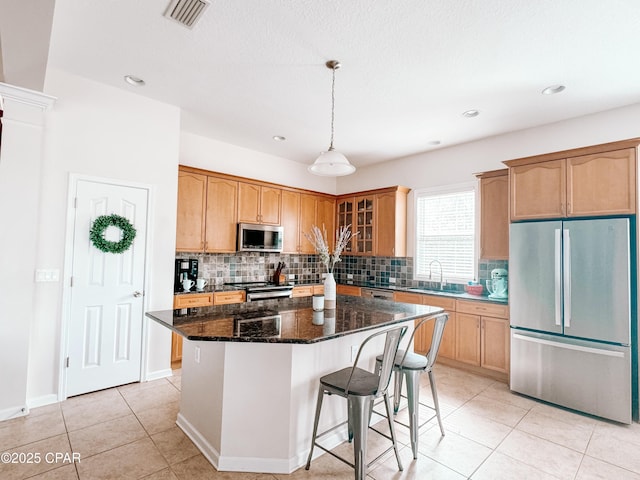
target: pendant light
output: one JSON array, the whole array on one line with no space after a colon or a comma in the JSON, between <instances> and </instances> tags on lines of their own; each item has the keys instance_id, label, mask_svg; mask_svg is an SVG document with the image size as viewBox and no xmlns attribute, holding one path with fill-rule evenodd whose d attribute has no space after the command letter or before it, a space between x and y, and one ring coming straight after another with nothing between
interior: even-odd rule
<instances>
[{"instance_id":1,"label":"pendant light","mask_svg":"<svg viewBox=\"0 0 640 480\"><path fill-rule=\"evenodd\" d=\"M332 70L332 89L331 98L332 102L331 111L331 137L329 149L325 152L322 152L319 157L315 160L314 164L307 168L311 173L322 176L341 176L348 175L354 172L355 168L342 153L335 150L333 146L334 134L335 87L335 71L341 67L341 64L335 60L326 61L326 67Z\"/></svg>"}]
</instances>

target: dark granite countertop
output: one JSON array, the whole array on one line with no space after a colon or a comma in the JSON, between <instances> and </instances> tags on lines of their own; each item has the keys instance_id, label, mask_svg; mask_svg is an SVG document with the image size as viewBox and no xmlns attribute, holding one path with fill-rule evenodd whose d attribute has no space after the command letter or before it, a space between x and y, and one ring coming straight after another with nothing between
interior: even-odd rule
<instances>
[{"instance_id":1,"label":"dark granite countertop","mask_svg":"<svg viewBox=\"0 0 640 480\"><path fill-rule=\"evenodd\" d=\"M308 344L328 340L350 334L421 318L442 312L442 308L339 295L337 295L337 309L320 312L312 312L312 297L306 297L270 300L178 310L170 310L147 312L145 315L189 340L285 343L297 343ZM280 315L280 319L273 319L275 315Z\"/></svg>"},{"instance_id":2,"label":"dark granite countertop","mask_svg":"<svg viewBox=\"0 0 640 480\"><path fill-rule=\"evenodd\" d=\"M439 296L451 297L470 300L493 303L504 305L508 304L508 299L500 299L490 298L488 294L478 295L472 295L465 292L459 292L443 290L436 290L416 287L400 286L370 282L354 282L352 283L347 283L344 285L352 285L364 288L373 288L385 290L398 291Z\"/></svg>"}]
</instances>

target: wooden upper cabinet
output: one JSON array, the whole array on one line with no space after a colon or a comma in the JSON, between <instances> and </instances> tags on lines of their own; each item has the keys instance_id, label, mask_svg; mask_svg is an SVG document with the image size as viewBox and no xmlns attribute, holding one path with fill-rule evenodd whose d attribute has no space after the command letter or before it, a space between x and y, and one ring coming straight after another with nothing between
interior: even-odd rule
<instances>
[{"instance_id":1,"label":"wooden upper cabinet","mask_svg":"<svg viewBox=\"0 0 640 480\"><path fill-rule=\"evenodd\" d=\"M348 198L341 198L336 201L336 228L340 229L344 227L350 226L353 234L354 230L355 210L355 200L352 196ZM348 254L354 252L354 238L352 237L345 247L344 252Z\"/></svg>"},{"instance_id":2,"label":"wooden upper cabinet","mask_svg":"<svg viewBox=\"0 0 640 480\"><path fill-rule=\"evenodd\" d=\"M503 162L509 167L510 185L510 217L512 221L536 219L636 214L636 207L637 170L636 163L637 148L640 143L640 138L558 152Z\"/></svg>"},{"instance_id":3,"label":"wooden upper cabinet","mask_svg":"<svg viewBox=\"0 0 640 480\"><path fill-rule=\"evenodd\" d=\"M259 223L280 225L280 206L282 190L277 188L242 182L239 182L238 195L238 222L243 223Z\"/></svg>"},{"instance_id":4,"label":"wooden upper cabinet","mask_svg":"<svg viewBox=\"0 0 640 480\"><path fill-rule=\"evenodd\" d=\"M402 257L406 256L406 234L407 194L409 190L404 187L398 187L394 190L376 194L375 199L375 216L374 220L375 232L375 255L380 256L398 256Z\"/></svg>"},{"instance_id":5,"label":"wooden upper cabinet","mask_svg":"<svg viewBox=\"0 0 640 480\"><path fill-rule=\"evenodd\" d=\"M335 199L319 196L316 199L317 203L316 210L316 224L321 228L324 226L327 232L327 238L330 251L333 251L336 233L335 224Z\"/></svg>"},{"instance_id":6,"label":"wooden upper cabinet","mask_svg":"<svg viewBox=\"0 0 640 480\"><path fill-rule=\"evenodd\" d=\"M316 211L317 203L316 196L309 194L300 194L300 233L299 242L300 246L299 251L301 253L307 253L311 254L316 252L313 246L304 235L304 233L310 233L312 225L316 224Z\"/></svg>"},{"instance_id":7,"label":"wooden upper cabinet","mask_svg":"<svg viewBox=\"0 0 640 480\"><path fill-rule=\"evenodd\" d=\"M207 176L205 175L188 172L178 171L178 189L176 237L176 252L194 252L203 251L205 239L205 223L206 201Z\"/></svg>"},{"instance_id":8,"label":"wooden upper cabinet","mask_svg":"<svg viewBox=\"0 0 640 480\"><path fill-rule=\"evenodd\" d=\"M566 192L566 159L556 160L517 166L510 169L510 194L511 220L557 218L565 216Z\"/></svg>"},{"instance_id":9,"label":"wooden upper cabinet","mask_svg":"<svg viewBox=\"0 0 640 480\"><path fill-rule=\"evenodd\" d=\"M509 215L508 211L509 201L509 185L508 169L494 171L477 174L480 185L480 259L508 259L509 249Z\"/></svg>"},{"instance_id":10,"label":"wooden upper cabinet","mask_svg":"<svg viewBox=\"0 0 640 480\"><path fill-rule=\"evenodd\" d=\"M281 220L280 215L280 207L282 190L277 188L265 187L263 186L261 190L260 213L260 222L270 224L279 225Z\"/></svg>"},{"instance_id":11,"label":"wooden upper cabinet","mask_svg":"<svg viewBox=\"0 0 640 480\"><path fill-rule=\"evenodd\" d=\"M336 215L338 228L350 224L353 232L357 234L346 251L356 255L399 256L406 256L406 221L408 188L397 186L383 189L361 192L352 195L339 197L337 201Z\"/></svg>"},{"instance_id":12,"label":"wooden upper cabinet","mask_svg":"<svg viewBox=\"0 0 640 480\"><path fill-rule=\"evenodd\" d=\"M237 220L236 213L238 182L221 178L209 176L207 181L206 224L206 231L205 252L236 252Z\"/></svg>"},{"instance_id":13,"label":"wooden upper cabinet","mask_svg":"<svg viewBox=\"0 0 640 480\"><path fill-rule=\"evenodd\" d=\"M620 214L635 214L636 196L636 148L630 148L608 152L575 157L567 159L567 216L611 215Z\"/></svg>"},{"instance_id":14,"label":"wooden upper cabinet","mask_svg":"<svg viewBox=\"0 0 640 480\"><path fill-rule=\"evenodd\" d=\"M333 249L335 234L335 199L319 195L307 194L300 194L300 215L299 219L300 229L299 246L300 244L299 252L311 254L316 253L314 247L307 239L304 234L310 234L312 226L315 225L322 230L324 225L326 232L330 250Z\"/></svg>"},{"instance_id":15,"label":"wooden upper cabinet","mask_svg":"<svg viewBox=\"0 0 640 480\"><path fill-rule=\"evenodd\" d=\"M283 253L297 253L300 248L300 193L286 190L283 189L281 203L281 224L284 230Z\"/></svg>"},{"instance_id":16,"label":"wooden upper cabinet","mask_svg":"<svg viewBox=\"0 0 640 480\"><path fill-rule=\"evenodd\" d=\"M373 255L375 245L374 222L374 215L375 195L371 195L355 196L355 215L356 221L352 231L357 232L355 240L356 248L354 254Z\"/></svg>"}]
</instances>

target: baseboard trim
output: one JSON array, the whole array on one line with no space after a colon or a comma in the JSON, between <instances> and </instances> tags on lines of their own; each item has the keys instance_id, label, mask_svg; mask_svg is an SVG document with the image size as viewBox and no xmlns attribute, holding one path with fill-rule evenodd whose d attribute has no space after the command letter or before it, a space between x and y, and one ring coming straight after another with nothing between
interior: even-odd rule
<instances>
[{"instance_id":1,"label":"baseboard trim","mask_svg":"<svg viewBox=\"0 0 640 480\"><path fill-rule=\"evenodd\" d=\"M58 403L58 394L49 394L38 397L27 399L27 404L30 409L36 408L56 403Z\"/></svg>"},{"instance_id":2,"label":"baseboard trim","mask_svg":"<svg viewBox=\"0 0 640 480\"><path fill-rule=\"evenodd\" d=\"M27 415L29 413L29 409L28 405L24 405L20 406L11 407L6 409L0 410L0 422L3 421L12 419Z\"/></svg>"},{"instance_id":3,"label":"baseboard trim","mask_svg":"<svg viewBox=\"0 0 640 480\"><path fill-rule=\"evenodd\" d=\"M159 371L150 372L146 375L146 379L143 381L151 381L156 380L162 378L170 377L174 374L171 368L167 368L169 369L157 370Z\"/></svg>"},{"instance_id":4,"label":"baseboard trim","mask_svg":"<svg viewBox=\"0 0 640 480\"><path fill-rule=\"evenodd\" d=\"M218 469L220 454L199 432L181 413L178 413L176 424L192 441L210 463L217 469Z\"/></svg>"},{"instance_id":5,"label":"baseboard trim","mask_svg":"<svg viewBox=\"0 0 640 480\"><path fill-rule=\"evenodd\" d=\"M509 374L495 371L485 368L468 364L455 360L444 357L439 357L436 363L437 363L453 367L461 370L465 370L472 373L497 380L507 384L509 384Z\"/></svg>"},{"instance_id":6,"label":"baseboard trim","mask_svg":"<svg viewBox=\"0 0 640 480\"><path fill-rule=\"evenodd\" d=\"M222 456L181 413L178 413L176 424L193 442L205 457L218 471L243 472L257 472L277 474L290 474L306 464L308 451L300 452L294 457L287 459L236 457ZM335 448L347 439L347 429L346 425L323 438L322 444L329 449ZM314 451L313 459L327 453L316 447Z\"/></svg>"}]
</instances>

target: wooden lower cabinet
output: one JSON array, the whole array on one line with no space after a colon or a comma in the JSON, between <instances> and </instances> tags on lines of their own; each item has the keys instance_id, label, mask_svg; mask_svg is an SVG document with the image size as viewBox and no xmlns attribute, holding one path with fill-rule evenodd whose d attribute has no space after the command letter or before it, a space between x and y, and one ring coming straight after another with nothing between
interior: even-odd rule
<instances>
[{"instance_id":1,"label":"wooden lower cabinet","mask_svg":"<svg viewBox=\"0 0 640 480\"><path fill-rule=\"evenodd\" d=\"M474 365L497 372L507 374L509 370L509 351L510 347L508 309L507 305L496 304L463 300L458 300L456 306L458 318L458 326L460 330L464 322L464 332L459 333L459 340L465 344L458 352L456 360ZM473 349L471 345L472 340L477 349L477 353L472 354Z\"/></svg>"},{"instance_id":2,"label":"wooden lower cabinet","mask_svg":"<svg viewBox=\"0 0 640 480\"><path fill-rule=\"evenodd\" d=\"M304 285L302 286L294 286L292 293L292 297L302 297L311 296L317 294L324 294L324 285Z\"/></svg>"},{"instance_id":3,"label":"wooden lower cabinet","mask_svg":"<svg viewBox=\"0 0 640 480\"><path fill-rule=\"evenodd\" d=\"M438 354L438 357L455 358L456 332L456 324L455 299L444 297L414 293L400 292L394 292L394 301L398 302L429 305L444 308L449 317L446 325ZM414 351L418 353L425 354L429 351L433 336L434 322L427 322L414 336ZM418 319L416 326L420 321Z\"/></svg>"},{"instance_id":4,"label":"wooden lower cabinet","mask_svg":"<svg viewBox=\"0 0 640 480\"><path fill-rule=\"evenodd\" d=\"M481 321L481 367L504 373L508 373L509 369L510 355L510 328L508 319L487 317L482 316Z\"/></svg>"},{"instance_id":5,"label":"wooden lower cabinet","mask_svg":"<svg viewBox=\"0 0 640 480\"><path fill-rule=\"evenodd\" d=\"M361 288L357 286L351 285L338 284L336 287L336 292L338 295L342 295L361 296Z\"/></svg>"},{"instance_id":6,"label":"wooden lower cabinet","mask_svg":"<svg viewBox=\"0 0 640 480\"><path fill-rule=\"evenodd\" d=\"M222 304L241 303L245 301L245 291L231 291L229 292L220 292L198 293L182 294L174 296L173 307L175 309L192 308L203 307ZM182 358L182 352L183 340L182 336L172 332L171 363L180 362Z\"/></svg>"},{"instance_id":7,"label":"wooden lower cabinet","mask_svg":"<svg viewBox=\"0 0 640 480\"><path fill-rule=\"evenodd\" d=\"M394 292L394 301L398 302L429 305L444 308L449 317L446 325L438 354L438 359L450 360L458 366L468 365L480 372L489 370L501 374L500 378L505 379L509 369L509 332L508 305L468 300L457 300L451 297L404 292ZM434 322L428 322L414 335L414 352L424 354L429 351L433 334Z\"/></svg>"},{"instance_id":8,"label":"wooden lower cabinet","mask_svg":"<svg viewBox=\"0 0 640 480\"><path fill-rule=\"evenodd\" d=\"M213 305L213 293L192 293L190 294L175 295L173 308L176 309L191 308L196 307L209 306Z\"/></svg>"},{"instance_id":9,"label":"wooden lower cabinet","mask_svg":"<svg viewBox=\"0 0 640 480\"><path fill-rule=\"evenodd\" d=\"M509 320L502 318L497 318L467 314L457 313L457 341L456 360L473 365L503 373L508 373L509 365Z\"/></svg>"},{"instance_id":10,"label":"wooden lower cabinet","mask_svg":"<svg viewBox=\"0 0 640 480\"><path fill-rule=\"evenodd\" d=\"M306 285L304 286L297 286L293 288L292 293L292 297L301 297L312 296L313 294L313 285Z\"/></svg>"},{"instance_id":11,"label":"wooden lower cabinet","mask_svg":"<svg viewBox=\"0 0 640 480\"><path fill-rule=\"evenodd\" d=\"M219 292L215 292L213 296L213 305L233 304L238 303L244 303L246 299L246 294L243 290L241 291L233 291Z\"/></svg>"},{"instance_id":12,"label":"wooden lower cabinet","mask_svg":"<svg viewBox=\"0 0 640 480\"><path fill-rule=\"evenodd\" d=\"M182 357L182 352L183 342L182 337L174 332L172 332L172 336L171 359L171 363L181 361Z\"/></svg>"},{"instance_id":13,"label":"wooden lower cabinet","mask_svg":"<svg viewBox=\"0 0 640 480\"><path fill-rule=\"evenodd\" d=\"M471 315L457 312L456 350L455 355L455 359L461 362L479 366L480 364L480 317L476 315Z\"/></svg>"}]
</instances>

